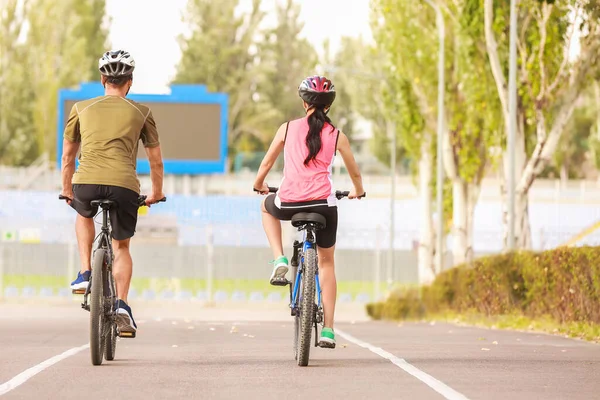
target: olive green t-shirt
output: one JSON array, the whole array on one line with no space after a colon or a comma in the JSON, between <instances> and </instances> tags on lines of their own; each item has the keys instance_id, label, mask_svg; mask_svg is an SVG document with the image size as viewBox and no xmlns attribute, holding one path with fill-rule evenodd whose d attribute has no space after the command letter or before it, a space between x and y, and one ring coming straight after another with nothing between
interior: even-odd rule
<instances>
[{"instance_id":1,"label":"olive green t-shirt","mask_svg":"<svg viewBox=\"0 0 600 400\"><path fill-rule=\"evenodd\" d=\"M118 186L140 193L140 185L136 171L136 160L140 138L144 146L149 148L159 146L159 138L155 122L151 111L148 107L119 96L103 96L79 102L72 107L64 133L64 138L72 142L81 142L79 165L71 181L75 184L92 184Z\"/></svg>"}]
</instances>

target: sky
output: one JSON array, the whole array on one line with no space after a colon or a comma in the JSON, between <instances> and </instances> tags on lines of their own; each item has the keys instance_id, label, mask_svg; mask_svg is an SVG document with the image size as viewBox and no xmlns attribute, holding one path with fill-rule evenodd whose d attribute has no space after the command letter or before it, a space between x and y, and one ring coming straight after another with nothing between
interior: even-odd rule
<instances>
[{"instance_id":1,"label":"sky","mask_svg":"<svg viewBox=\"0 0 600 400\"><path fill-rule=\"evenodd\" d=\"M184 32L185 27L181 19L187 0L106 0L107 13L111 20L109 30L109 38L112 48L121 48L130 52L136 61L136 69L132 91L138 93L168 93L168 82L174 77L180 53L177 37ZM369 24L369 0L295 0L301 7L301 20L305 23L303 35L319 52L325 39L329 37L333 52L338 46L342 36L361 36L367 40L372 40ZM278 0L263 0L263 8L268 14L264 23L271 26L275 20L274 6ZM239 12L250 9L253 0L240 0Z\"/></svg>"}]
</instances>

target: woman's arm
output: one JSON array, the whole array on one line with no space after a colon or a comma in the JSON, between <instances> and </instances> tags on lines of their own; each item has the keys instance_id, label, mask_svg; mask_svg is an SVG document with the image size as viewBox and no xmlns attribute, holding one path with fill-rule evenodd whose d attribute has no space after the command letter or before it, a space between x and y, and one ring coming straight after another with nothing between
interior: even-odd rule
<instances>
[{"instance_id":1,"label":"woman's arm","mask_svg":"<svg viewBox=\"0 0 600 400\"><path fill-rule=\"evenodd\" d=\"M337 149L342 156L344 163L352 181L354 186L354 191L347 197L351 199L356 198L364 194L365 192L363 187L361 174L352 152L349 141L347 137L344 133L340 131L338 139Z\"/></svg>"},{"instance_id":2,"label":"woman's arm","mask_svg":"<svg viewBox=\"0 0 600 400\"><path fill-rule=\"evenodd\" d=\"M254 188L264 194L268 194L268 186L267 188L265 182L266 177L273 166L284 147L285 136L287 123L280 126L267 152L260 165L254 184Z\"/></svg>"}]
</instances>

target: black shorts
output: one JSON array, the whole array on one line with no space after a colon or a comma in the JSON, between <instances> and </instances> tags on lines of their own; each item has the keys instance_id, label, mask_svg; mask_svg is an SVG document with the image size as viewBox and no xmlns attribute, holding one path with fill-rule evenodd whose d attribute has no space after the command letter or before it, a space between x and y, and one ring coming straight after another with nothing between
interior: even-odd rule
<instances>
[{"instance_id":1,"label":"black shorts","mask_svg":"<svg viewBox=\"0 0 600 400\"><path fill-rule=\"evenodd\" d=\"M89 218L93 218L98 212L98 207L92 207L90 203L94 200L104 199L113 201L117 204L111 208L109 212L110 222L112 230L112 237L117 240L124 240L130 238L134 235L137 223L139 205L138 204L139 194L129 189L115 186L88 184L73 184L74 199L70 206L75 209L82 217Z\"/></svg>"},{"instance_id":2,"label":"black shorts","mask_svg":"<svg viewBox=\"0 0 600 400\"><path fill-rule=\"evenodd\" d=\"M265 207L268 213L279 220L290 221L293 215L300 212L315 213L323 215L326 219L326 225L325 229L318 231L316 235L317 239L317 245L322 248L330 248L335 245L337 232L338 218L338 213L336 205L329 207L326 200L297 203L283 203L280 209L275 203L276 194L270 194L265 200Z\"/></svg>"}]
</instances>

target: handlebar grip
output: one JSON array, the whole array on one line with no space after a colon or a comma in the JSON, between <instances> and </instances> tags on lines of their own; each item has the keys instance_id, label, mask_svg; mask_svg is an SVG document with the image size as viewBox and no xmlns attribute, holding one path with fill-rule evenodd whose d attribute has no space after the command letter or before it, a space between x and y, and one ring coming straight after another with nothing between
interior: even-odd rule
<instances>
[{"instance_id":1,"label":"handlebar grip","mask_svg":"<svg viewBox=\"0 0 600 400\"><path fill-rule=\"evenodd\" d=\"M58 198L60 200L68 200L72 201L73 199L70 198L62 195L59 195Z\"/></svg>"},{"instance_id":2,"label":"handlebar grip","mask_svg":"<svg viewBox=\"0 0 600 400\"><path fill-rule=\"evenodd\" d=\"M270 193L276 193L278 191L278 187L271 187L269 186L268 188ZM256 189L257 188L253 188L253 191L257 193L261 193L261 191Z\"/></svg>"}]
</instances>

